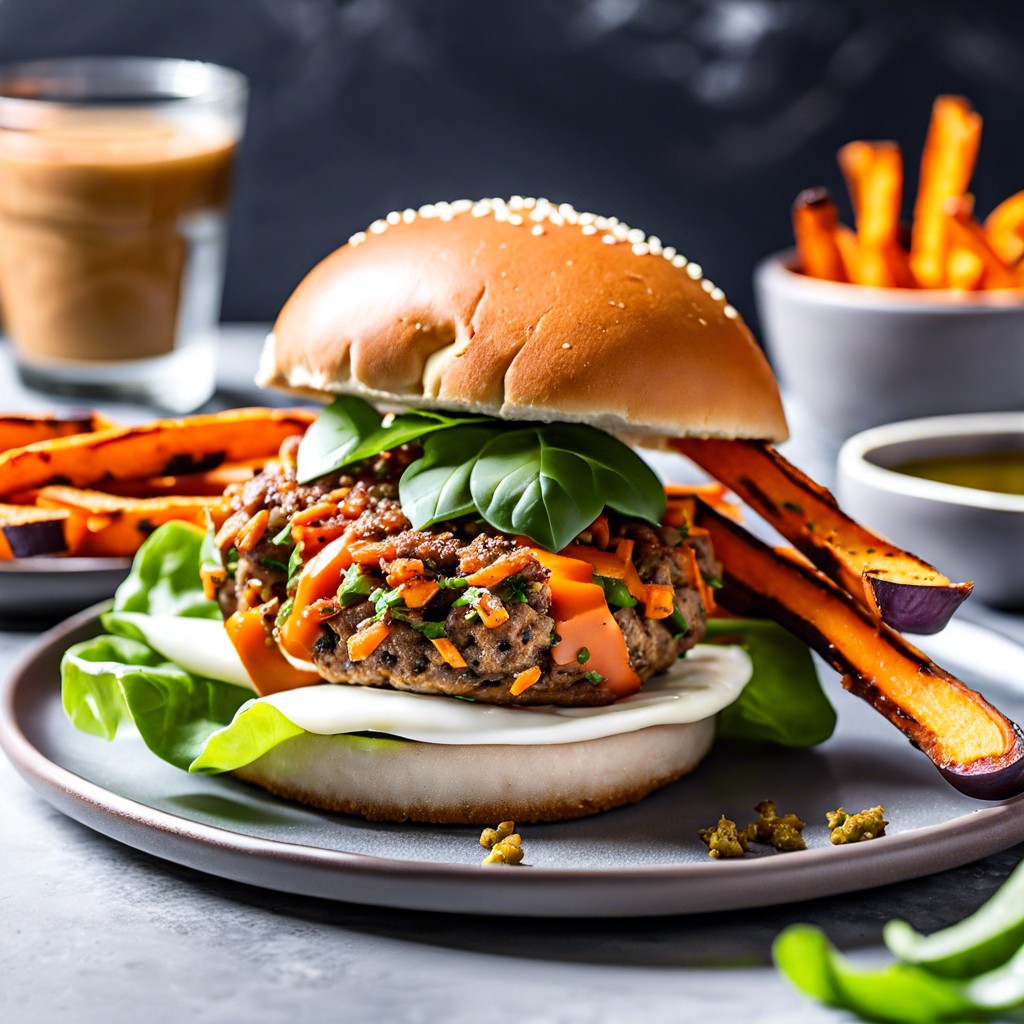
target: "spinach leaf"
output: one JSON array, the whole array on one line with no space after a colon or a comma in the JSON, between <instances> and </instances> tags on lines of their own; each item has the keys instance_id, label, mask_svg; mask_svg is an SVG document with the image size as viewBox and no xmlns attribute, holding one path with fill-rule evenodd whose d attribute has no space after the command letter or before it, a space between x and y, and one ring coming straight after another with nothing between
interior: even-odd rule
<instances>
[{"instance_id":1,"label":"spinach leaf","mask_svg":"<svg viewBox=\"0 0 1024 1024\"><path fill-rule=\"evenodd\" d=\"M381 416L372 405L363 399L354 396L342 395L334 399L317 417L303 436L298 449L296 477L299 483L305 483L334 471L346 464L351 453L369 436L380 429Z\"/></svg>"},{"instance_id":2,"label":"spinach leaf","mask_svg":"<svg viewBox=\"0 0 1024 1024\"><path fill-rule=\"evenodd\" d=\"M504 432L491 439L477 455L470 471L470 492L477 509L487 522L506 533L523 534L549 550L557 551L566 546L599 515L606 505L626 514L659 523L665 507L665 494L655 474L628 446L594 428L565 424L539 424Z\"/></svg>"},{"instance_id":3,"label":"spinach leaf","mask_svg":"<svg viewBox=\"0 0 1024 1024\"><path fill-rule=\"evenodd\" d=\"M455 427L424 439L424 455L405 469L399 483L399 494L403 512L417 531L433 524L477 512L470 489L469 480L475 456L495 435L496 428L489 425L474 424Z\"/></svg>"},{"instance_id":4,"label":"spinach leaf","mask_svg":"<svg viewBox=\"0 0 1024 1024\"><path fill-rule=\"evenodd\" d=\"M453 416L435 411L415 410L400 414L384 427L380 414L365 400L352 396L340 396L324 409L306 433L299 447L297 473L298 482L303 483L436 432L444 431L456 426L488 421L486 416Z\"/></svg>"},{"instance_id":5,"label":"spinach leaf","mask_svg":"<svg viewBox=\"0 0 1024 1024\"><path fill-rule=\"evenodd\" d=\"M810 652L806 646L774 622L752 619L710 619L707 624L705 643L736 643L748 650L753 664L753 676L737 700L718 714L716 729L719 736L740 739L770 742L791 747L812 746L825 740L832 734L836 719L834 710L822 691Z\"/></svg>"}]
</instances>

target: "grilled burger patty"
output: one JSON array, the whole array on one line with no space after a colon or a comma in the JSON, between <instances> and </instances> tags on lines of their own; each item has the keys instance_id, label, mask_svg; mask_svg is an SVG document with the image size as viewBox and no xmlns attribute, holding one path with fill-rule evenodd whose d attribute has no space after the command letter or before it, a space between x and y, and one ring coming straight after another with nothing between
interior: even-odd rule
<instances>
[{"instance_id":1,"label":"grilled burger patty","mask_svg":"<svg viewBox=\"0 0 1024 1024\"><path fill-rule=\"evenodd\" d=\"M324 631L313 646L312 659L324 680L462 697L495 704L598 705L612 702L617 696L598 673L588 669L585 650L565 664L554 663L551 644L559 642L551 613L550 572L532 556L516 572L490 587L467 589L465 577L520 549L519 542L475 521L461 520L416 531L404 516L398 499L398 477L420 450L410 445L306 486L295 482L293 441L282 447L281 460L230 492L231 512L216 539L229 574L216 594L224 615L259 604L288 615L290 561L296 532L302 537L303 561L325 543L345 533L350 541L386 542L386 555L362 567L361 594L349 594L318 609ZM672 586L677 616L645 619L643 606L611 608L624 637L632 668L642 681L665 669L704 635L705 610L700 595L687 578L688 544L704 577L716 576L718 568L706 537L684 537L675 527L654 527L611 515L607 548L613 551L620 540L633 541L632 561L642 582ZM395 595L387 576L422 562L422 578L441 584L423 607L407 608ZM366 658L351 660L347 641L381 614L392 629ZM240 531L263 508L270 514L259 542L242 553L234 546ZM504 622L487 624L465 599L485 593L488 607L503 609ZM465 662L465 667L452 667L429 637L446 636ZM509 692L516 679L537 666L541 677L520 693ZM288 524L310 512L317 516L289 534Z\"/></svg>"}]
</instances>

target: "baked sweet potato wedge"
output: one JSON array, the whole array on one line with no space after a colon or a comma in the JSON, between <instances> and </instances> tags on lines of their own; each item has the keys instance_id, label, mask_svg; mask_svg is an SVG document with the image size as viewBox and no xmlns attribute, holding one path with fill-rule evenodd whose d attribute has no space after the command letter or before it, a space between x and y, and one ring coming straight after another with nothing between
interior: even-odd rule
<instances>
[{"instance_id":1,"label":"baked sweet potato wedge","mask_svg":"<svg viewBox=\"0 0 1024 1024\"><path fill-rule=\"evenodd\" d=\"M698 500L697 523L708 531L723 568L723 587L715 596L724 607L748 615L753 609L775 620L813 649L842 676L844 687L871 704L928 756L947 780L960 792L979 799L1002 799L1024 792L1024 740L1019 727L958 678L936 665L822 574L797 558L775 551L734 522Z\"/></svg>"},{"instance_id":2,"label":"baked sweet potato wedge","mask_svg":"<svg viewBox=\"0 0 1024 1024\"><path fill-rule=\"evenodd\" d=\"M252 408L174 420L160 420L140 426L118 428L37 443L0 454L0 497L53 484L66 484L77 487L95 487L109 481L210 471L224 462L274 456L285 437L304 432L315 416L313 411Z\"/></svg>"},{"instance_id":3,"label":"baked sweet potato wedge","mask_svg":"<svg viewBox=\"0 0 1024 1024\"><path fill-rule=\"evenodd\" d=\"M927 634L940 631L974 587L972 582L955 583L924 560L892 544L850 519L839 507L833 495L783 458L773 447L765 442L686 438L673 441L674 447L732 490L815 565L865 607L880 616L885 623L898 631Z\"/></svg>"},{"instance_id":4,"label":"baked sweet potato wedge","mask_svg":"<svg viewBox=\"0 0 1024 1024\"><path fill-rule=\"evenodd\" d=\"M74 553L86 556L120 557L133 555L146 537L162 524L174 520L190 522L198 526L205 526L207 510L211 513L215 522L222 521L223 502L219 496L185 496L179 495L150 498L121 497L98 491L55 485L39 489L34 496L38 511L62 512L80 517L84 523Z\"/></svg>"},{"instance_id":5,"label":"baked sweet potato wedge","mask_svg":"<svg viewBox=\"0 0 1024 1024\"><path fill-rule=\"evenodd\" d=\"M78 413L56 414L12 413L0 414L0 452L48 440L113 428L115 423L96 411L83 411Z\"/></svg>"}]
</instances>

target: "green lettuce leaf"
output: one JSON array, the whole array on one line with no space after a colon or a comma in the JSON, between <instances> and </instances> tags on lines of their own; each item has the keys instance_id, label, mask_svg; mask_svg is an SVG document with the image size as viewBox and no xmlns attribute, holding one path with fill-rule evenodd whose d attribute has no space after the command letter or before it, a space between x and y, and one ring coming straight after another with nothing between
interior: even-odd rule
<instances>
[{"instance_id":1,"label":"green lettuce leaf","mask_svg":"<svg viewBox=\"0 0 1024 1024\"><path fill-rule=\"evenodd\" d=\"M229 724L237 710L254 696L251 689L194 676L163 658L146 645L132 638L104 635L72 646L62 658L62 702L66 714L76 727L111 741L122 723L132 721L149 749L156 755L185 771L200 754L211 733Z\"/></svg>"},{"instance_id":2,"label":"green lettuce leaf","mask_svg":"<svg viewBox=\"0 0 1024 1024\"><path fill-rule=\"evenodd\" d=\"M716 732L721 737L774 743L790 747L813 746L829 738L834 730L836 718L835 712L822 690L810 651L805 645L775 623L768 620L740 619L711 619L707 624L706 643L739 644L750 654L753 665L753 676L737 701L719 713Z\"/></svg>"},{"instance_id":3,"label":"green lettuce leaf","mask_svg":"<svg viewBox=\"0 0 1024 1024\"><path fill-rule=\"evenodd\" d=\"M284 741L306 731L296 725L274 706L255 701L238 713L230 724L208 736L201 752L189 765L189 771L203 773L217 773L232 770L252 762L260 756Z\"/></svg>"},{"instance_id":4,"label":"green lettuce leaf","mask_svg":"<svg viewBox=\"0 0 1024 1024\"><path fill-rule=\"evenodd\" d=\"M222 617L217 604L204 597L199 569L204 550L205 531L184 522L170 522L161 526L148 537L135 556L131 570L115 593L114 610L156 615L211 618Z\"/></svg>"}]
</instances>

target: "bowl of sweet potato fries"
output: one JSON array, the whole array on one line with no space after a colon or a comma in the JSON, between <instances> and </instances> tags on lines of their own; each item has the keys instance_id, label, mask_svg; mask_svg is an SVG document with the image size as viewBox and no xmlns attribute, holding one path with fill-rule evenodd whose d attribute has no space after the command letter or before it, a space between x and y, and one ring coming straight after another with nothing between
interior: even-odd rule
<instances>
[{"instance_id":1,"label":"bowl of sweet potato fries","mask_svg":"<svg viewBox=\"0 0 1024 1024\"><path fill-rule=\"evenodd\" d=\"M1024 409L1024 376L1019 371L1024 323L1024 190L1011 196L985 215L976 210L969 188L981 141L981 117L962 96L939 96L933 107L912 204L905 196L903 154L897 142L857 140L842 147L837 158L851 198L853 226L842 224L835 199L823 186L803 190L793 204L794 249L766 258L755 271L755 284L766 346L785 391L826 435L839 439L878 424L931 415ZM913 211L909 225L901 219L905 208Z\"/></svg>"}]
</instances>

